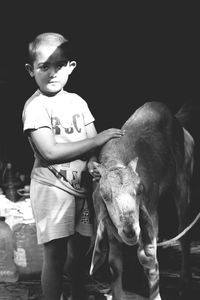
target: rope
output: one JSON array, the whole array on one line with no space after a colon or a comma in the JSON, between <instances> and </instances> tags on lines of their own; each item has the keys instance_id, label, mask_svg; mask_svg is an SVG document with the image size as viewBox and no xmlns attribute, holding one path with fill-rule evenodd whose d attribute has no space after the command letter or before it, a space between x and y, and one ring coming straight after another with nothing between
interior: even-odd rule
<instances>
[{"instance_id":1,"label":"rope","mask_svg":"<svg viewBox=\"0 0 200 300\"><path fill-rule=\"evenodd\" d=\"M200 211L198 214L191 224L184 229L183 231L173 238L169 240L163 242L157 243L157 246L163 246L167 247L168 246L173 246L171 245L175 244L175 242L188 232L195 224L199 219L200 217Z\"/></svg>"}]
</instances>

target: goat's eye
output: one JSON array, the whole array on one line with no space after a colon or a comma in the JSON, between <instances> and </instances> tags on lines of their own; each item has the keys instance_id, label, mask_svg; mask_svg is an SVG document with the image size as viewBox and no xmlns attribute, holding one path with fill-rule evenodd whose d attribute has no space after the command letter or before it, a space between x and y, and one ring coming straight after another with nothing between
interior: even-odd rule
<instances>
[{"instance_id":1,"label":"goat's eye","mask_svg":"<svg viewBox=\"0 0 200 300\"><path fill-rule=\"evenodd\" d=\"M108 200L109 202L110 197L109 199L109 195L105 194L103 196L103 200L107 202Z\"/></svg>"},{"instance_id":2,"label":"goat's eye","mask_svg":"<svg viewBox=\"0 0 200 300\"><path fill-rule=\"evenodd\" d=\"M109 193L103 193L102 196L104 201L107 201L105 202L109 201L110 197L109 198Z\"/></svg>"},{"instance_id":3,"label":"goat's eye","mask_svg":"<svg viewBox=\"0 0 200 300\"><path fill-rule=\"evenodd\" d=\"M137 191L137 195L141 195L143 193L144 189L144 188L143 184L139 184Z\"/></svg>"},{"instance_id":4,"label":"goat's eye","mask_svg":"<svg viewBox=\"0 0 200 300\"><path fill-rule=\"evenodd\" d=\"M104 201L106 202L110 200L110 193L108 192L107 194L105 191L101 191L100 193Z\"/></svg>"}]
</instances>

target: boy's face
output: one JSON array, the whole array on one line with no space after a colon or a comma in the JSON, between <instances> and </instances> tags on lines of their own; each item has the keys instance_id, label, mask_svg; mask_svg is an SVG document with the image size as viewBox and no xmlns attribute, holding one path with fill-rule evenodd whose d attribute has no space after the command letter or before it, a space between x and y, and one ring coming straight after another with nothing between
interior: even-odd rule
<instances>
[{"instance_id":1,"label":"boy's face","mask_svg":"<svg viewBox=\"0 0 200 300\"><path fill-rule=\"evenodd\" d=\"M40 45L37 50L36 54L36 58L33 64L33 66L29 66L28 70L31 76L34 77L37 84L42 92L47 95L53 95L59 92L66 84L69 76L73 70L76 66L76 61L68 61L64 54L62 47L51 45Z\"/></svg>"}]
</instances>

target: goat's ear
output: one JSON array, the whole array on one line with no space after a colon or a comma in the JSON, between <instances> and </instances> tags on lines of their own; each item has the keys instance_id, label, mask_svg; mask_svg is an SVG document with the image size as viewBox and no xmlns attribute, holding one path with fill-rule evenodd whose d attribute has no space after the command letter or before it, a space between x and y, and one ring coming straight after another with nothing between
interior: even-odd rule
<instances>
[{"instance_id":1,"label":"goat's ear","mask_svg":"<svg viewBox=\"0 0 200 300\"><path fill-rule=\"evenodd\" d=\"M136 170L138 161L138 157L135 158L131 161L130 161L129 165L135 173L137 173Z\"/></svg>"},{"instance_id":2,"label":"goat's ear","mask_svg":"<svg viewBox=\"0 0 200 300\"><path fill-rule=\"evenodd\" d=\"M102 164L95 162L93 162L94 165L96 169L97 169L101 176L104 176L102 175L106 174L106 169Z\"/></svg>"}]
</instances>

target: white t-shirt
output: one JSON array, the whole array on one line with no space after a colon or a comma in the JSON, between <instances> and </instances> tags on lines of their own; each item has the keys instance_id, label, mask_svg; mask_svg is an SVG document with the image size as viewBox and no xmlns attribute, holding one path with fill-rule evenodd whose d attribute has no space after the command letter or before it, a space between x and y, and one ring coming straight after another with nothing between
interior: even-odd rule
<instances>
[{"instance_id":1,"label":"white t-shirt","mask_svg":"<svg viewBox=\"0 0 200 300\"><path fill-rule=\"evenodd\" d=\"M23 127L24 132L44 127L49 127L52 131L55 137L56 143L62 143L79 141L87 138L85 126L93 122L94 118L91 113L86 102L81 97L74 93L70 93L63 90L54 96L50 97L43 95L38 89L26 102L22 113ZM31 175L31 177L40 182L49 185L57 186L77 196L83 196L86 194L86 190L82 182L84 171L86 171L86 165L87 161L79 159L67 163L50 165L40 155L29 137L29 140L32 146L34 152L35 160Z\"/></svg>"}]
</instances>

